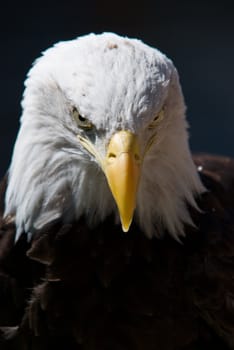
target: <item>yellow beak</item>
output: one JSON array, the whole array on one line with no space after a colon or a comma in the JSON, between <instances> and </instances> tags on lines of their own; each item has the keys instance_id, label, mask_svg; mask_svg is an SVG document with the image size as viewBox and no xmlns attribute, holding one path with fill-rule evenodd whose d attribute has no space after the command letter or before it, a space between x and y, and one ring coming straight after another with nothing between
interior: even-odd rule
<instances>
[{"instance_id":1,"label":"yellow beak","mask_svg":"<svg viewBox=\"0 0 234 350\"><path fill-rule=\"evenodd\" d=\"M108 146L107 152L104 164L104 171L110 188L118 208L123 231L127 232L131 224L136 204L136 198L140 175L141 162L138 141L136 135L128 131L119 131L112 137Z\"/></svg>"}]
</instances>

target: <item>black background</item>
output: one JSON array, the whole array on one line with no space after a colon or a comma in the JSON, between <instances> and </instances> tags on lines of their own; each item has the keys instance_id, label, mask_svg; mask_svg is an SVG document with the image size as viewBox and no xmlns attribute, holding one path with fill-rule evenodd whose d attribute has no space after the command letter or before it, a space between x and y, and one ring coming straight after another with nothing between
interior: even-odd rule
<instances>
[{"instance_id":1,"label":"black background","mask_svg":"<svg viewBox=\"0 0 234 350\"><path fill-rule=\"evenodd\" d=\"M19 125L19 119L21 112L20 102L23 90L23 82L32 62L39 56L41 52L57 41L71 39L90 32L99 33L105 31L112 31L131 37L138 37L150 45L157 47L169 56L174 62L178 69L188 109L187 113L190 125L191 145L193 152L206 152L230 155L234 156L234 91L233 87L234 75L234 20L233 1L169 1L133 1L89 0L85 1L73 0L64 2L58 1L36 2L32 0L31 2L18 1L1 4L0 11L0 94L1 99L0 118L0 177L4 174L8 167L14 142Z\"/></svg>"}]
</instances>

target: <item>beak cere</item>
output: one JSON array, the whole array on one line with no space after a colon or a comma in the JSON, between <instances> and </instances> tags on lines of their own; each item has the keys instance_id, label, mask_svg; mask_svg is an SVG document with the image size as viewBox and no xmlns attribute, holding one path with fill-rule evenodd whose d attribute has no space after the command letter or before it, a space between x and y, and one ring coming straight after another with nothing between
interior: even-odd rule
<instances>
[{"instance_id":1,"label":"beak cere","mask_svg":"<svg viewBox=\"0 0 234 350\"><path fill-rule=\"evenodd\" d=\"M108 146L107 152L104 165L104 171L110 188L118 208L123 231L127 232L131 224L136 204L137 191L139 182L141 161L137 136L129 131L119 131L112 137Z\"/></svg>"}]
</instances>

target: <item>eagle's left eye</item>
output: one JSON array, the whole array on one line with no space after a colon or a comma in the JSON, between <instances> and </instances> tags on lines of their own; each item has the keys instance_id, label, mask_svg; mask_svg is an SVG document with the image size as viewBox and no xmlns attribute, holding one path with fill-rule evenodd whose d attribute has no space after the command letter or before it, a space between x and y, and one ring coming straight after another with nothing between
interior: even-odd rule
<instances>
[{"instance_id":1,"label":"eagle's left eye","mask_svg":"<svg viewBox=\"0 0 234 350\"><path fill-rule=\"evenodd\" d=\"M72 114L73 119L74 119L78 126L79 127L83 129L88 130L92 129L93 125L88 119L82 116L79 112L76 107L73 107L71 112Z\"/></svg>"},{"instance_id":2,"label":"eagle's left eye","mask_svg":"<svg viewBox=\"0 0 234 350\"><path fill-rule=\"evenodd\" d=\"M158 124L158 122L159 124L161 120L162 121L164 117L164 106L160 111L154 118L150 123L148 126L148 129L154 129Z\"/></svg>"}]
</instances>

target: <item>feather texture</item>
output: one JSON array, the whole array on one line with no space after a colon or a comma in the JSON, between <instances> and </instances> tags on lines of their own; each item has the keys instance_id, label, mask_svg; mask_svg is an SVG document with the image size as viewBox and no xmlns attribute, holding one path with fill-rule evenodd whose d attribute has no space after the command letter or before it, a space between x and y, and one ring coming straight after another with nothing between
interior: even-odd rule
<instances>
[{"instance_id":1,"label":"feather texture","mask_svg":"<svg viewBox=\"0 0 234 350\"><path fill-rule=\"evenodd\" d=\"M217 350L234 349L234 310L233 297L234 293L233 274L234 269L233 198L234 189L233 185L234 161L228 158L205 156L199 156L195 158L203 182L209 191L202 195L198 203L203 212L199 213L191 208L191 214L198 229L186 228L186 234L182 245L168 236L161 240L154 238L150 241L136 225L131 228L128 235L120 234L117 226L112 225L112 216L93 230L89 230L84 219L69 225L63 225L59 222L55 222L37 233L28 244L25 234L14 244L14 226L2 221L0 235L0 263L1 275L0 284L1 296L0 300L1 306L0 323L2 327L1 349L24 350L30 349L45 350L51 348L78 350L112 349L157 350L207 349L211 347Z\"/></svg>"}]
</instances>

